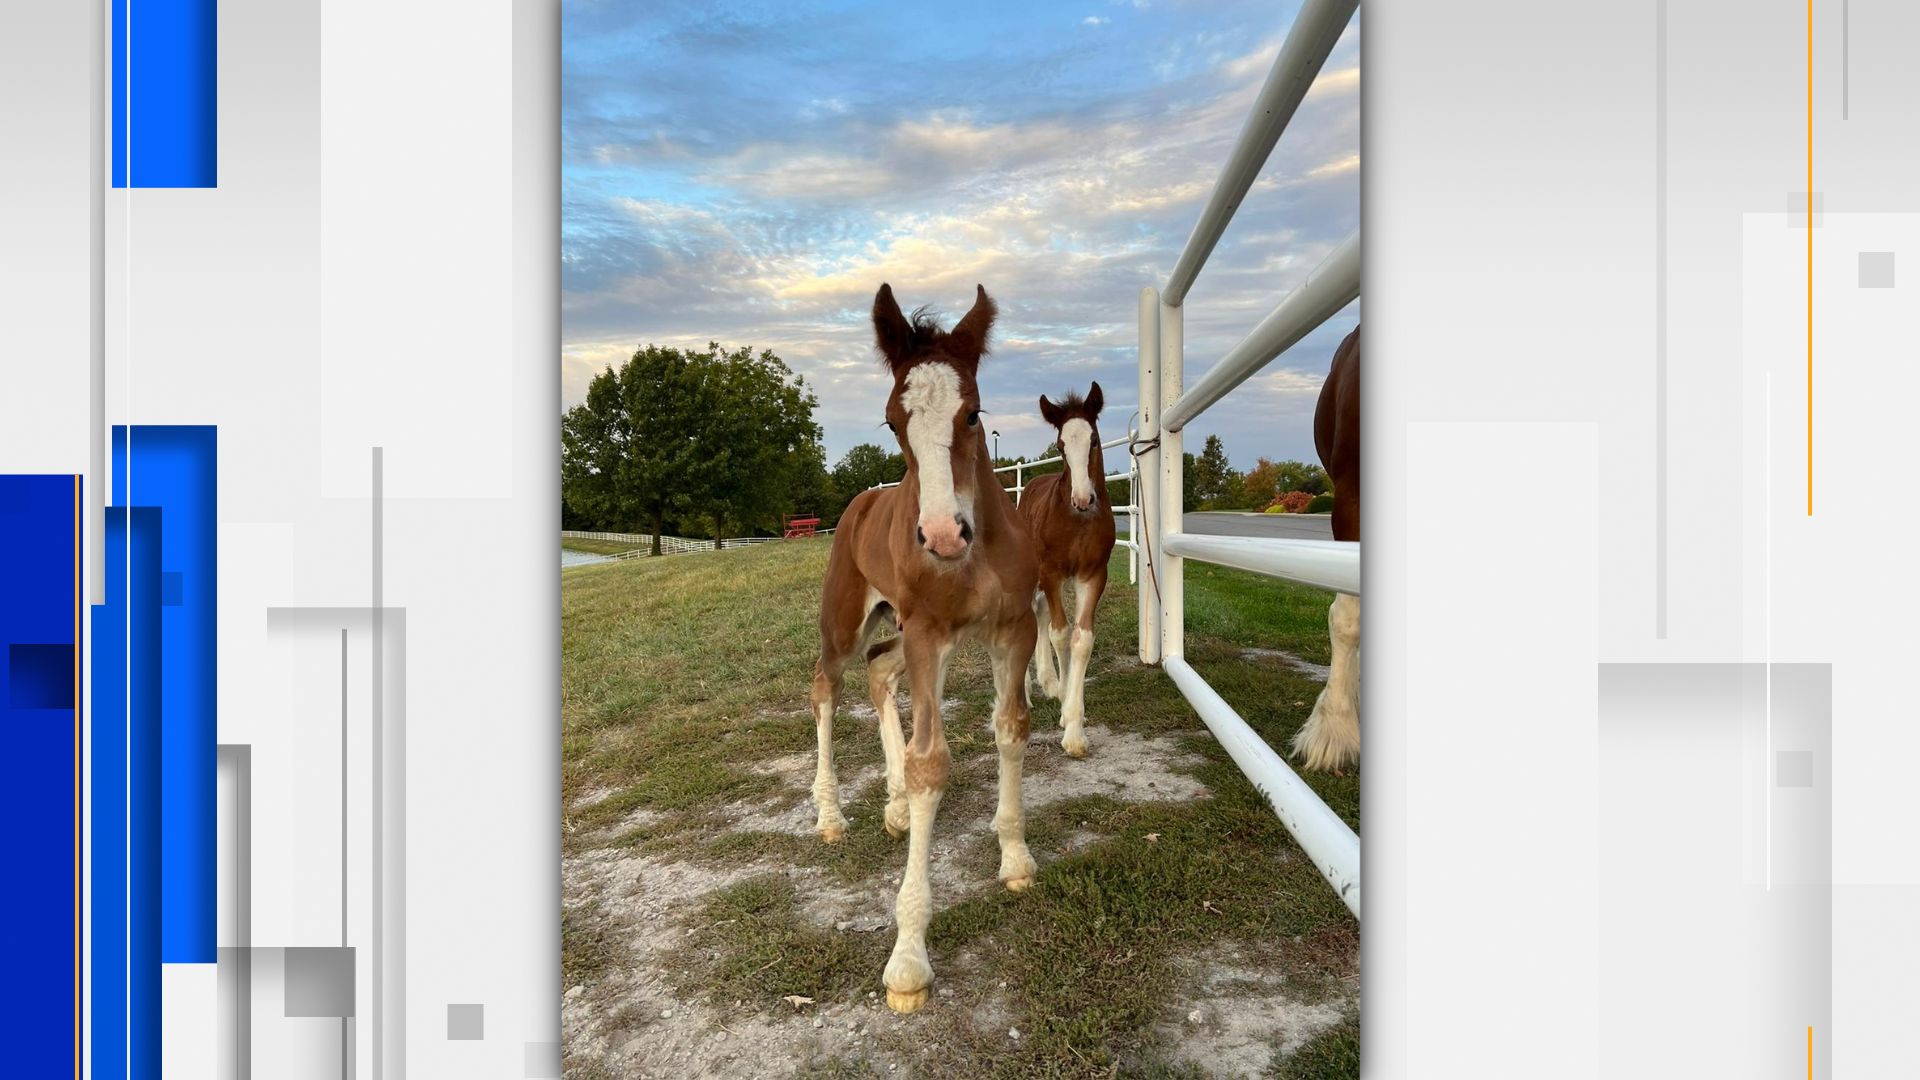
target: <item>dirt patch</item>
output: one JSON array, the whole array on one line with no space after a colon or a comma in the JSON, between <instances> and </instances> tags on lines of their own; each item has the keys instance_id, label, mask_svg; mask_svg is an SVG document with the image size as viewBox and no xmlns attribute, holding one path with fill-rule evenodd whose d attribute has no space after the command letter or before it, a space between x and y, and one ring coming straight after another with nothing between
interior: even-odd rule
<instances>
[{"instance_id":1,"label":"dirt patch","mask_svg":"<svg viewBox=\"0 0 1920 1080\"><path fill-rule=\"evenodd\" d=\"M1330 667L1305 660L1292 653L1281 650L1255 647L1241 650L1242 660L1277 662L1318 681L1325 682L1330 679L1331 672Z\"/></svg>"},{"instance_id":2,"label":"dirt patch","mask_svg":"<svg viewBox=\"0 0 1920 1080\"><path fill-rule=\"evenodd\" d=\"M688 925L687 915L700 909L702 898L714 891L766 873L787 873L803 891L819 892L818 871L756 862L723 868L596 850L567 861L563 871L564 894L573 907L593 905L618 929L626 954L594 981L568 988L562 1002L563 1035L568 1059L594 1062L614 1075L628 1077L788 1076L807 1060L871 1057L886 1066L875 1037L901 1020L873 1000L803 1005L790 1017L764 1014L750 1008L725 1009L683 998L675 991L672 966L695 927Z\"/></svg>"},{"instance_id":3,"label":"dirt patch","mask_svg":"<svg viewBox=\"0 0 1920 1080\"><path fill-rule=\"evenodd\" d=\"M1196 1066L1209 1075L1227 1078L1254 1078L1267 1076L1274 1065L1320 1034L1335 1029L1358 1010L1357 993L1345 992L1317 1000L1288 986L1288 977L1273 965L1253 962L1240 947L1228 945L1205 950L1182 960L1182 975L1189 985L1186 993L1178 994L1154 1029L1174 1061Z\"/></svg>"}]
</instances>

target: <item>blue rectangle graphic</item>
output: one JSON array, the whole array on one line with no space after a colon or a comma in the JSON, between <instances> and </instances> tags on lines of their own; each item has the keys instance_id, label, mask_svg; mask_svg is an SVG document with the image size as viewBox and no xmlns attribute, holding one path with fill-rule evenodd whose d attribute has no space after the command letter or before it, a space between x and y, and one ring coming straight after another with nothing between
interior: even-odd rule
<instances>
[{"instance_id":1,"label":"blue rectangle graphic","mask_svg":"<svg viewBox=\"0 0 1920 1080\"><path fill-rule=\"evenodd\" d=\"M117 188L211 188L217 186L217 6L215 0L113 0L113 186Z\"/></svg>"},{"instance_id":2,"label":"blue rectangle graphic","mask_svg":"<svg viewBox=\"0 0 1920 1080\"><path fill-rule=\"evenodd\" d=\"M11 1074L53 1076L74 1074L79 1046L78 851L77 651L80 631L79 488L76 476L0 476L0 727L8 766L0 790L0 823L10 887L0 891L0 922L13 929L8 954L16 974L0 982L0 1013L6 1030L16 1034L7 1053Z\"/></svg>"},{"instance_id":3,"label":"blue rectangle graphic","mask_svg":"<svg viewBox=\"0 0 1920 1080\"><path fill-rule=\"evenodd\" d=\"M160 565L151 584L160 614L160 853L161 961L168 963L216 963L216 813L217 729L216 604L217 600L216 429L210 426L135 425L131 430L117 425L113 432L115 505L158 508Z\"/></svg>"},{"instance_id":4,"label":"blue rectangle graphic","mask_svg":"<svg viewBox=\"0 0 1920 1080\"><path fill-rule=\"evenodd\" d=\"M161 1044L160 757L161 718L160 517L159 510L112 508L105 511L106 605L93 608L92 871L92 1039L94 1075L159 1080Z\"/></svg>"}]
</instances>

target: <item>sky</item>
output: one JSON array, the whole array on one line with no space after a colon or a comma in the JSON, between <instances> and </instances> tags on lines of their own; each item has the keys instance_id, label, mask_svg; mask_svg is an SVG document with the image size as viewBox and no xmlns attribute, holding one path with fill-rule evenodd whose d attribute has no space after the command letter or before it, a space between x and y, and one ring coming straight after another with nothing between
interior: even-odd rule
<instances>
[{"instance_id":1,"label":"sky","mask_svg":"<svg viewBox=\"0 0 1920 1080\"><path fill-rule=\"evenodd\" d=\"M929 304L952 325L982 283L1000 306L993 353L980 368L984 423L1001 432L1000 454L1039 456L1053 439L1036 400L1103 384L1103 438L1120 437L1137 396L1137 297L1142 286L1161 286L1194 226L1299 4L1184 0L989 1L958 8L863 2L670 4L629 0L567 0L563 14L562 406L578 404L591 377L647 344L771 348L815 388L829 464L862 441L894 448L881 416L892 380L875 357L869 313L877 286L888 281L905 308ZM1359 20L1349 26L1186 301L1186 380L1190 386L1359 224ZM1188 449L1216 433L1239 468L1262 456L1314 461L1310 415L1335 346L1359 319L1357 301L1188 426Z\"/></svg>"}]
</instances>

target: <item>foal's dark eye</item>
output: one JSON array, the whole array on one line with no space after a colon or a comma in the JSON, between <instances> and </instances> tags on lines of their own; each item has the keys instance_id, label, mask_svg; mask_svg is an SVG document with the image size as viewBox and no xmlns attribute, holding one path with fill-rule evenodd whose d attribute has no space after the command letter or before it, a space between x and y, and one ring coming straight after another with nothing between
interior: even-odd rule
<instances>
[{"instance_id":1,"label":"foal's dark eye","mask_svg":"<svg viewBox=\"0 0 1920 1080\"><path fill-rule=\"evenodd\" d=\"M977 427L980 413L977 409L968 414L967 420L969 427Z\"/></svg>"},{"instance_id":2,"label":"foal's dark eye","mask_svg":"<svg viewBox=\"0 0 1920 1080\"><path fill-rule=\"evenodd\" d=\"M884 421L885 425L889 430L889 431L897 433L897 429L892 421Z\"/></svg>"}]
</instances>

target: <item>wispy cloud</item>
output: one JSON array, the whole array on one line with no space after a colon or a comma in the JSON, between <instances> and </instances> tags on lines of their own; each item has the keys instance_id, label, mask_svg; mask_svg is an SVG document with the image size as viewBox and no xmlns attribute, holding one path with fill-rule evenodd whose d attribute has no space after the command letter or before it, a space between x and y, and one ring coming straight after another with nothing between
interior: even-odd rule
<instances>
[{"instance_id":1,"label":"wispy cloud","mask_svg":"<svg viewBox=\"0 0 1920 1080\"><path fill-rule=\"evenodd\" d=\"M802 19L780 8L674 10L609 0L567 8L564 98L563 400L577 402L592 375L646 342L770 346L818 387L830 456L860 441L886 441L878 425L888 381L873 360L866 312L877 284L889 280L906 304L932 303L957 316L979 281L1002 303L999 345L981 380L1005 452L1037 452L1046 440L1034 401L1100 379L1114 406L1133 404L1136 296L1143 285L1161 283L1192 227L1293 13L1250 2L1204 7L1118 2L1111 15L1061 14L1102 33L1064 36L1028 3L989 5L977 27L900 36L894 8L853 9ZM1350 28L1190 297L1186 328L1190 380L1234 343L1358 223L1358 37ZM1349 309L1193 425L1197 438L1217 430L1234 456L1311 457L1312 399L1336 343L1358 316Z\"/></svg>"}]
</instances>

